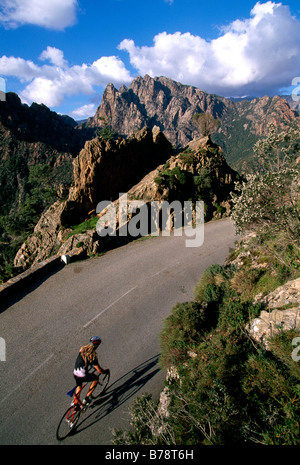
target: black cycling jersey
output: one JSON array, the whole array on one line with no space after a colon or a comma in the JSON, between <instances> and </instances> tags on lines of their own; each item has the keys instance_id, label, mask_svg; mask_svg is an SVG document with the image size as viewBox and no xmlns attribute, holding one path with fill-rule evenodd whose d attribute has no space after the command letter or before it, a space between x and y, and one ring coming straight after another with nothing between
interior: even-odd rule
<instances>
[{"instance_id":1,"label":"black cycling jersey","mask_svg":"<svg viewBox=\"0 0 300 465\"><path fill-rule=\"evenodd\" d=\"M86 365L81 353L79 353L76 359L73 374L78 377L85 377L88 371L88 368L92 366L92 365L96 365L99 363L98 362L97 358L94 359L93 364L89 363Z\"/></svg>"}]
</instances>

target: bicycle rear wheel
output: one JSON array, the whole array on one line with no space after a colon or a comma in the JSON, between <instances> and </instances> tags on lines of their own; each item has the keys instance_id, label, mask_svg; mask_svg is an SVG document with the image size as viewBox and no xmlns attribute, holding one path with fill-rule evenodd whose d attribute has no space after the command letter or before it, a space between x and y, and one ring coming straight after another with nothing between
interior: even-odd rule
<instances>
[{"instance_id":1,"label":"bicycle rear wheel","mask_svg":"<svg viewBox=\"0 0 300 465\"><path fill-rule=\"evenodd\" d=\"M109 372L105 374L101 373L99 377L99 381L96 387L91 396L93 400L98 398L105 393L107 387L110 379L110 372Z\"/></svg>"},{"instance_id":2,"label":"bicycle rear wheel","mask_svg":"<svg viewBox=\"0 0 300 465\"><path fill-rule=\"evenodd\" d=\"M56 436L58 440L62 440L66 438L68 436L74 431L79 420L80 415L81 411L79 407L78 411L74 406L70 406L64 414L61 419L57 428L56 435Z\"/></svg>"}]
</instances>

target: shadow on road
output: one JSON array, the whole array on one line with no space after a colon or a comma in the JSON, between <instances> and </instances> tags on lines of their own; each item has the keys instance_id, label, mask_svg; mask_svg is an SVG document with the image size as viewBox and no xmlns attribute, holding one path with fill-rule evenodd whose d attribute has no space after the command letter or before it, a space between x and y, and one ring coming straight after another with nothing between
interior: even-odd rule
<instances>
[{"instance_id":1,"label":"shadow on road","mask_svg":"<svg viewBox=\"0 0 300 465\"><path fill-rule=\"evenodd\" d=\"M158 366L159 355L156 355L133 369L121 377L111 385L109 387L105 395L93 402L92 406L87 411L83 420L78 425L72 436L77 434L90 427L102 419L124 403L133 396L154 376L161 370Z\"/></svg>"},{"instance_id":2,"label":"shadow on road","mask_svg":"<svg viewBox=\"0 0 300 465\"><path fill-rule=\"evenodd\" d=\"M16 279L16 282L12 285L8 287L1 291L0 298L0 314L21 300L27 295L33 292L47 280L51 276L55 274L60 271L64 267L63 263L59 263L61 264L56 264L51 267L50 266L45 269L41 269L34 273L30 274L25 278L18 280L18 276Z\"/></svg>"}]
</instances>

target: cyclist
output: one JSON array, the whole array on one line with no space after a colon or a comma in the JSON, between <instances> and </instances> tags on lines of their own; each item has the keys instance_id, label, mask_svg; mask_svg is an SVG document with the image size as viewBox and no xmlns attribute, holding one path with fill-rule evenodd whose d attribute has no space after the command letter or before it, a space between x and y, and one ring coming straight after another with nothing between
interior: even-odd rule
<instances>
[{"instance_id":1,"label":"cyclist","mask_svg":"<svg viewBox=\"0 0 300 465\"><path fill-rule=\"evenodd\" d=\"M89 373L88 370L92 365L99 374L103 373L107 373L109 371L102 368L99 364L96 352L97 349L102 342L100 336L96 336L91 338L89 344L81 347L75 363L75 367L73 373L76 383L76 387L74 399L74 405L80 403L80 392L83 382L91 382L90 387L84 400L83 399L83 404L88 405L91 401L90 396L96 387L98 382L99 375L95 373Z\"/></svg>"}]
</instances>

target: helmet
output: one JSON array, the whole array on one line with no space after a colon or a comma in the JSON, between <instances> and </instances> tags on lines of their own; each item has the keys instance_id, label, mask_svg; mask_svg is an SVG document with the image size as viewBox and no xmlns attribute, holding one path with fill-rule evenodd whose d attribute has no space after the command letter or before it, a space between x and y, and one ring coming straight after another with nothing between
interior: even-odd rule
<instances>
[{"instance_id":1,"label":"helmet","mask_svg":"<svg viewBox=\"0 0 300 465\"><path fill-rule=\"evenodd\" d=\"M100 337L99 336L95 336L91 338L90 341L95 347L96 347L102 343L100 342L102 342Z\"/></svg>"}]
</instances>

